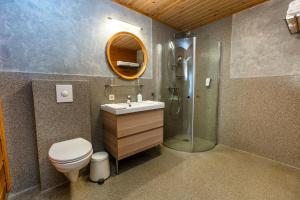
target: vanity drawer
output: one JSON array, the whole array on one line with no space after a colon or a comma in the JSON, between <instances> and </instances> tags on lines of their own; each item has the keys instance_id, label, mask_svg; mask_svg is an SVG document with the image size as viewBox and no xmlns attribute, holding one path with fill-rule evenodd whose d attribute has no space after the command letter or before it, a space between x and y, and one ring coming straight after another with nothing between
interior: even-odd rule
<instances>
[{"instance_id":1,"label":"vanity drawer","mask_svg":"<svg viewBox=\"0 0 300 200\"><path fill-rule=\"evenodd\" d=\"M119 160L135 154L160 144L163 142L163 127L155 129L150 130L134 135L133 135L119 139L118 140L117 149L118 147L118 158Z\"/></svg>"},{"instance_id":2,"label":"vanity drawer","mask_svg":"<svg viewBox=\"0 0 300 200\"><path fill-rule=\"evenodd\" d=\"M138 133L153 129L158 128L163 126L163 110L161 109L157 109L159 110L154 110L142 112L134 113L123 115L118 116L117 123L117 137L120 138L124 137Z\"/></svg>"},{"instance_id":3,"label":"vanity drawer","mask_svg":"<svg viewBox=\"0 0 300 200\"><path fill-rule=\"evenodd\" d=\"M109 132L105 131L104 136L104 145L106 150L115 158L117 158L118 152L118 140L114 135Z\"/></svg>"},{"instance_id":4,"label":"vanity drawer","mask_svg":"<svg viewBox=\"0 0 300 200\"><path fill-rule=\"evenodd\" d=\"M103 125L104 127L105 132L108 132L117 138L121 138L125 137L146 131L157 128L163 127L163 109L155 109L157 110L152 110L148 111L131 113L130 114L118 115L114 115L105 111L102 112Z\"/></svg>"}]
</instances>

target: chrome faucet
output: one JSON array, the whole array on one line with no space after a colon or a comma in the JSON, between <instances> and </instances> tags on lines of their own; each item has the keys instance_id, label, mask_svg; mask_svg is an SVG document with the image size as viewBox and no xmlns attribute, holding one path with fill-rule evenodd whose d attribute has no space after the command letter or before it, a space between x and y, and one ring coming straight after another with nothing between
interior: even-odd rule
<instances>
[{"instance_id":1,"label":"chrome faucet","mask_svg":"<svg viewBox=\"0 0 300 200\"><path fill-rule=\"evenodd\" d=\"M127 96L127 103L129 106L130 108L131 106L131 96Z\"/></svg>"}]
</instances>

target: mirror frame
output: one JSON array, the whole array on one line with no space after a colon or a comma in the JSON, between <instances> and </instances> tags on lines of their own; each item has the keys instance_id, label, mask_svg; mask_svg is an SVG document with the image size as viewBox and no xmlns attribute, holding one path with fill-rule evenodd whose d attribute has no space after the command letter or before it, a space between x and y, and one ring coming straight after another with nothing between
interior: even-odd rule
<instances>
[{"instance_id":1,"label":"mirror frame","mask_svg":"<svg viewBox=\"0 0 300 200\"><path fill-rule=\"evenodd\" d=\"M117 75L124 79L129 80L133 80L139 78L145 71L147 67L148 59L148 54L144 44L140 38L134 34L133 33L122 31L124 32L119 32L115 34L108 40L106 48L106 57L111 68ZM110 51L113 41L118 37L123 35L129 35L131 36L138 42L142 49L142 51L144 55L144 63L140 70L139 71L139 72L131 76L125 75L119 72L113 64L110 55Z\"/></svg>"}]
</instances>

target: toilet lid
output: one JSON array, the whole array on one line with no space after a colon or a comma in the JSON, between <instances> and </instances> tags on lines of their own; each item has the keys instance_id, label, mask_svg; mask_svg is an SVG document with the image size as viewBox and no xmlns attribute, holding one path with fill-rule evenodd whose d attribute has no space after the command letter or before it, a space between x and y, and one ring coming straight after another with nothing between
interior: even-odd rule
<instances>
[{"instance_id":1,"label":"toilet lid","mask_svg":"<svg viewBox=\"0 0 300 200\"><path fill-rule=\"evenodd\" d=\"M89 154L92 150L92 146L90 142L82 138L75 138L77 139L73 139L61 142L55 143L52 145L49 151L49 158L54 161L64 163L80 159L84 157Z\"/></svg>"}]
</instances>

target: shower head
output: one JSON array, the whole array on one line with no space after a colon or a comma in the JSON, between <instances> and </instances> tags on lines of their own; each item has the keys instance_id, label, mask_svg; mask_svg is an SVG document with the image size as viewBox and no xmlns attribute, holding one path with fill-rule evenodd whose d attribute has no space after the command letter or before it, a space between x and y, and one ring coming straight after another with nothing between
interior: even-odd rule
<instances>
[{"instance_id":1,"label":"shower head","mask_svg":"<svg viewBox=\"0 0 300 200\"><path fill-rule=\"evenodd\" d=\"M172 41L170 41L169 44L169 48L173 50L174 50L174 45Z\"/></svg>"},{"instance_id":2,"label":"shower head","mask_svg":"<svg viewBox=\"0 0 300 200\"><path fill-rule=\"evenodd\" d=\"M182 56L178 56L177 61L178 62L182 61L183 57Z\"/></svg>"},{"instance_id":3,"label":"shower head","mask_svg":"<svg viewBox=\"0 0 300 200\"><path fill-rule=\"evenodd\" d=\"M195 35L191 32L178 32L180 33L176 33L172 36L176 39L190 38L194 36Z\"/></svg>"}]
</instances>

